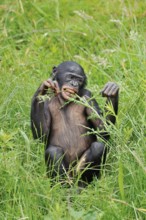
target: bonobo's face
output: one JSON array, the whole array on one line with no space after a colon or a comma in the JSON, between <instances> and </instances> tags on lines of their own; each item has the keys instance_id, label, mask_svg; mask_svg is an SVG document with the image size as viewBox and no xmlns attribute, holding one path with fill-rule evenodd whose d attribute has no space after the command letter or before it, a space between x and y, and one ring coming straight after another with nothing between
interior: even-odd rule
<instances>
[{"instance_id":1,"label":"bonobo's face","mask_svg":"<svg viewBox=\"0 0 146 220\"><path fill-rule=\"evenodd\" d=\"M72 97L76 94L80 95L80 92L84 87L86 83L86 76L85 76L83 68L78 64L74 62L69 61L61 64L56 68L56 70L55 81L56 79L58 83L61 90L61 94L64 99L67 100Z\"/></svg>"},{"instance_id":2,"label":"bonobo's face","mask_svg":"<svg viewBox=\"0 0 146 220\"><path fill-rule=\"evenodd\" d=\"M62 85L61 87L62 97L67 100L71 97L72 97L76 94L80 95L79 94L79 92L82 87L84 83L84 78L81 76L75 73L67 72L63 74L63 76L64 80Z\"/></svg>"}]
</instances>

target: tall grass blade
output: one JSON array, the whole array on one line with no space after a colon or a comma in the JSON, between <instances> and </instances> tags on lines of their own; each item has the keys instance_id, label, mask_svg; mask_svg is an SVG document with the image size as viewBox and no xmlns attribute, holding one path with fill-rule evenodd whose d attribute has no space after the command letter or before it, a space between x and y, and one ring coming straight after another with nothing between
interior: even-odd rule
<instances>
[{"instance_id":1,"label":"tall grass blade","mask_svg":"<svg viewBox=\"0 0 146 220\"><path fill-rule=\"evenodd\" d=\"M119 164L118 175L118 179L119 189L122 200L124 200L125 197L124 192L124 180L123 169L123 165L121 160L119 160Z\"/></svg>"}]
</instances>

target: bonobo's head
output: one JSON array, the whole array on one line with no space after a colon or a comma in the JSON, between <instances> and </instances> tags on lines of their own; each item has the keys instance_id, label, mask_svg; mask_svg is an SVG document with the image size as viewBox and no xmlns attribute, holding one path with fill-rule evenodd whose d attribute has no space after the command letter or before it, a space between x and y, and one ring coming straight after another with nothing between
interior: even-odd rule
<instances>
[{"instance_id":1,"label":"bonobo's head","mask_svg":"<svg viewBox=\"0 0 146 220\"><path fill-rule=\"evenodd\" d=\"M82 91L86 84L86 76L83 69L80 65L75 62L71 61L67 61L62 63L56 67L53 68L53 80L55 80L58 82L61 92L62 97L66 100L67 100L75 94L76 94L80 95Z\"/></svg>"}]
</instances>

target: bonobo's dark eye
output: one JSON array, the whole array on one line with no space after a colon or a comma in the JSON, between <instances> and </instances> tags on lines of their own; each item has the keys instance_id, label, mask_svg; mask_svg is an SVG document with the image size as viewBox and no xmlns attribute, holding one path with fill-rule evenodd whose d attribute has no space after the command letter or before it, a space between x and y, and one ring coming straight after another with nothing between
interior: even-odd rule
<instances>
[{"instance_id":1,"label":"bonobo's dark eye","mask_svg":"<svg viewBox=\"0 0 146 220\"><path fill-rule=\"evenodd\" d=\"M78 80L80 85L84 84L83 83L83 80L81 79Z\"/></svg>"},{"instance_id":2,"label":"bonobo's dark eye","mask_svg":"<svg viewBox=\"0 0 146 220\"><path fill-rule=\"evenodd\" d=\"M65 79L66 81L67 82L74 79L74 76L70 74L68 74Z\"/></svg>"},{"instance_id":3,"label":"bonobo's dark eye","mask_svg":"<svg viewBox=\"0 0 146 220\"><path fill-rule=\"evenodd\" d=\"M72 79L70 75L68 75L65 80L67 82L71 80Z\"/></svg>"}]
</instances>

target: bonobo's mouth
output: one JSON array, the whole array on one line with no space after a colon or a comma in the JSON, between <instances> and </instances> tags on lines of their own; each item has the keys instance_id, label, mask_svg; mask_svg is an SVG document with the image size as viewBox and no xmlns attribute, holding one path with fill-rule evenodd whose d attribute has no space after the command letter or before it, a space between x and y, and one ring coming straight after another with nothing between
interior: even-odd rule
<instances>
[{"instance_id":1,"label":"bonobo's mouth","mask_svg":"<svg viewBox=\"0 0 146 220\"><path fill-rule=\"evenodd\" d=\"M65 86L62 87L61 92L62 96L65 100L69 100L69 99L74 97L75 95L76 93L77 95L78 89L75 88L70 86L65 85Z\"/></svg>"}]
</instances>

